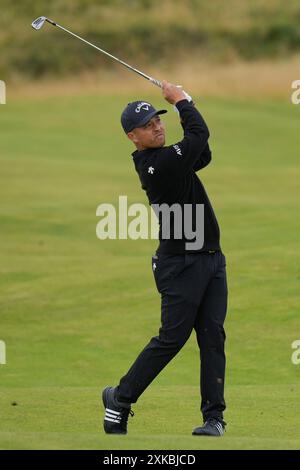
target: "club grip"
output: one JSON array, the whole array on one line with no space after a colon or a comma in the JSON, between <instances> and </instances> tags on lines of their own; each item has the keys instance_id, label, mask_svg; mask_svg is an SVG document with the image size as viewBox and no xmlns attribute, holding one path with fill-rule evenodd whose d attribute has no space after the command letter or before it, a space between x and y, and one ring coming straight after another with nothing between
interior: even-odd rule
<instances>
[{"instance_id":1,"label":"club grip","mask_svg":"<svg viewBox=\"0 0 300 470\"><path fill-rule=\"evenodd\" d=\"M150 81L155 85L161 88L162 88L162 82L156 79L152 78L150 78Z\"/></svg>"}]
</instances>

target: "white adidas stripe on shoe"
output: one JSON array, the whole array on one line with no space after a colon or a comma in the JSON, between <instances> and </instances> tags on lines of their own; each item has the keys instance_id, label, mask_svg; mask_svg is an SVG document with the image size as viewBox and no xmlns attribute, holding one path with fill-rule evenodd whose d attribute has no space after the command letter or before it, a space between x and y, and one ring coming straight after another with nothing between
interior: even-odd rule
<instances>
[{"instance_id":1,"label":"white adidas stripe on shoe","mask_svg":"<svg viewBox=\"0 0 300 470\"><path fill-rule=\"evenodd\" d=\"M113 422L114 423L118 423L119 425L120 421L121 420L112 419L106 416L105 417L105 421Z\"/></svg>"},{"instance_id":2,"label":"white adidas stripe on shoe","mask_svg":"<svg viewBox=\"0 0 300 470\"><path fill-rule=\"evenodd\" d=\"M110 418L117 419L119 419L119 417L110 413L106 412L105 415L106 416Z\"/></svg>"},{"instance_id":3,"label":"white adidas stripe on shoe","mask_svg":"<svg viewBox=\"0 0 300 470\"><path fill-rule=\"evenodd\" d=\"M222 424L219 422L218 421L215 425L215 426L219 432L221 436L222 435L224 434L224 430Z\"/></svg>"},{"instance_id":4,"label":"white adidas stripe on shoe","mask_svg":"<svg viewBox=\"0 0 300 470\"><path fill-rule=\"evenodd\" d=\"M114 415L118 415L117 416L121 414L120 412L107 408L106 407L106 412L110 413Z\"/></svg>"},{"instance_id":5,"label":"white adidas stripe on shoe","mask_svg":"<svg viewBox=\"0 0 300 470\"><path fill-rule=\"evenodd\" d=\"M108 421L116 423L120 423L121 419L121 413L110 409L108 408L106 408L105 413L105 420Z\"/></svg>"}]
</instances>

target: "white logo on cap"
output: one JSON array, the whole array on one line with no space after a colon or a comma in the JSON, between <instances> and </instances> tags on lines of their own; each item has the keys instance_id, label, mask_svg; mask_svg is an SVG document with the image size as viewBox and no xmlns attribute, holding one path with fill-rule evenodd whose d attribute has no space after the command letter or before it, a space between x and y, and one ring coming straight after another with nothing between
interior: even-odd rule
<instances>
[{"instance_id":1,"label":"white logo on cap","mask_svg":"<svg viewBox=\"0 0 300 470\"><path fill-rule=\"evenodd\" d=\"M142 102L138 104L135 110L136 113L138 113L143 109L147 111L148 111L150 106L152 106L148 103L146 102Z\"/></svg>"}]
</instances>

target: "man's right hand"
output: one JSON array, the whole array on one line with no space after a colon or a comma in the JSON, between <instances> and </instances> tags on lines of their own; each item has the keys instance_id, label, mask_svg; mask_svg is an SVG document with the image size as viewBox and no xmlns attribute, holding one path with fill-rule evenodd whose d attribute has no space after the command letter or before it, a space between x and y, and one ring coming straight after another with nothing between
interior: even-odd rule
<instances>
[{"instance_id":1,"label":"man's right hand","mask_svg":"<svg viewBox=\"0 0 300 470\"><path fill-rule=\"evenodd\" d=\"M176 105L176 103L182 100L186 99L186 97L182 89L177 87L177 86L168 82L164 80L162 82L162 92L165 99L171 104Z\"/></svg>"}]
</instances>

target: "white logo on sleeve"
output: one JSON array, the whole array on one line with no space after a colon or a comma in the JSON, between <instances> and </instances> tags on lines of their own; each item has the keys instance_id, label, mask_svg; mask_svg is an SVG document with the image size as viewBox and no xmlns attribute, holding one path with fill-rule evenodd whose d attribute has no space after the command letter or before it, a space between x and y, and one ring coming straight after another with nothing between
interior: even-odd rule
<instances>
[{"instance_id":1,"label":"white logo on sleeve","mask_svg":"<svg viewBox=\"0 0 300 470\"><path fill-rule=\"evenodd\" d=\"M150 106L152 106L148 103L146 102L142 102L138 104L135 110L136 113L138 113L143 109L147 111L148 111Z\"/></svg>"},{"instance_id":2,"label":"white logo on sleeve","mask_svg":"<svg viewBox=\"0 0 300 470\"><path fill-rule=\"evenodd\" d=\"M148 173L153 174L154 173L154 169L151 165L148 169Z\"/></svg>"},{"instance_id":3,"label":"white logo on sleeve","mask_svg":"<svg viewBox=\"0 0 300 470\"><path fill-rule=\"evenodd\" d=\"M182 153L180 147L177 145L173 145L173 147L175 150L177 154L178 155L182 156Z\"/></svg>"}]
</instances>

